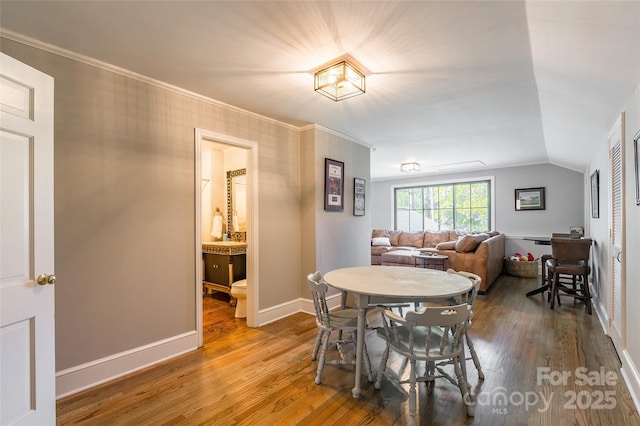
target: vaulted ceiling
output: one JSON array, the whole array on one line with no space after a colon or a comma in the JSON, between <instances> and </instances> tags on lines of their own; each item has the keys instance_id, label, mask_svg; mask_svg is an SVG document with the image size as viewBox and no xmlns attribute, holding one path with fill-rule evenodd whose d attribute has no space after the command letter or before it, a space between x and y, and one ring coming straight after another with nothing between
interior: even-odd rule
<instances>
[{"instance_id":1,"label":"vaulted ceiling","mask_svg":"<svg viewBox=\"0 0 640 426\"><path fill-rule=\"evenodd\" d=\"M479 167L467 163L480 161L488 168L549 162L579 171L585 170L597 145L603 143L640 78L640 1L588 1L418 1L358 2L350 1L157 1L0 1L0 27L8 37L36 40L120 67L273 119L299 126L318 124L372 147L371 176L374 180L402 176L400 162L419 161L423 174L438 173L441 166L456 163L465 171ZM367 93L338 103L313 92L313 69L347 53L365 67Z\"/></svg>"}]
</instances>

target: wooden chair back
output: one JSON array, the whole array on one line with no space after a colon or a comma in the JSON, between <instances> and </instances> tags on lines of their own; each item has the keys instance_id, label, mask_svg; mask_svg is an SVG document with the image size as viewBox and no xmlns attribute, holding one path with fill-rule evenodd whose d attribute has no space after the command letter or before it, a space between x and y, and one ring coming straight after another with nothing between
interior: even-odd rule
<instances>
[{"instance_id":1,"label":"wooden chair back","mask_svg":"<svg viewBox=\"0 0 640 426\"><path fill-rule=\"evenodd\" d=\"M318 271L307 276L309 289L311 293L316 315L316 322L319 327L327 329L331 329L331 323L329 310L326 298L326 294L328 290L328 285L321 280L321 273Z\"/></svg>"},{"instance_id":2,"label":"wooden chair back","mask_svg":"<svg viewBox=\"0 0 640 426\"><path fill-rule=\"evenodd\" d=\"M552 256L556 263L557 264L561 264L564 262L571 262L582 261L586 263L588 262L590 255L590 248L592 244L592 240L588 238L575 239L567 238L552 238L551 241Z\"/></svg>"}]
</instances>

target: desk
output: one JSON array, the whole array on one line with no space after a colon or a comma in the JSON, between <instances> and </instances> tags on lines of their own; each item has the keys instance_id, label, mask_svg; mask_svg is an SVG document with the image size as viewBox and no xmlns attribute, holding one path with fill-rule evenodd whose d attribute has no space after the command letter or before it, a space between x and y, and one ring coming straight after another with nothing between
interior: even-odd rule
<instances>
[{"instance_id":1,"label":"desk","mask_svg":"<svg viewBox=\"0 0 640 426\"><path fill-rule=\"evenodd\" d=\"M367 309L371 302L419 302L434 299L440 299L461 296L472 289L472 281L460 275L429 269L393 266L385 266L375 265L338 269L325 274L324 281L331 286L340 290L352 293L355 297L358 308L355 385L352 391L354 397L358 398L360 394L361 373L365 327Z\"/></svg>"},{"instance_id":2,"label":"desk","mask_svg":"<svg viewBox=\"0 0 640 426\"><path fill-rule=\"evenodd\" d=\"M523 240L529 241L533 241L535 245L551 245L551 238L549 237L524 237Z\"/></svg>"}]
</instances>

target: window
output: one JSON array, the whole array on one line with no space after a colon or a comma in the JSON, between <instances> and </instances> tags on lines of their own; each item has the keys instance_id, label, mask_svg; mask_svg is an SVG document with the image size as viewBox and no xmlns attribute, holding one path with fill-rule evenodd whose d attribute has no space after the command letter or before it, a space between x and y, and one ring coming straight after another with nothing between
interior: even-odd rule
<instances>
[{"instance_id":1,"label":"window","mask_svg":"<svg viewBox=\"0 0 640 426\"><path fill-rule=\"evenodd\" d=\"M394 192L395 208L395 229L408 231L431 230L444 230L487 231L491 229L491 180L486 180L437 184L395 188Z\"/></svg>"}]
</instances>

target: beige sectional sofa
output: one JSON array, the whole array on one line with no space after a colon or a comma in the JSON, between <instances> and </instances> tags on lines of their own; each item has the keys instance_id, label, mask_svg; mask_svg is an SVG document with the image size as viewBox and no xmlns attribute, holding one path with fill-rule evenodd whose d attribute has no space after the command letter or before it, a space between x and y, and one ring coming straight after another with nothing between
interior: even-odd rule
<instances>
[{"instance_id":1,"label":"beige sectional sofa","mask_svg":"<svg viewBox=\"0 0 640 426\"><path fill-rule=\"evenodd\" d=\"M448 256L444 267L460 271L466 271L479 275L482 280L480 292L485 293L496 279L502 272L505 253L505 235L496 231L474 234L455 231L424 231L412 232L374 229L372 233L371 250L371 265L415 266L415 260L412 255L417 252L430 252Z\"/></svg>"}]
</instances>

